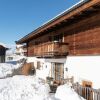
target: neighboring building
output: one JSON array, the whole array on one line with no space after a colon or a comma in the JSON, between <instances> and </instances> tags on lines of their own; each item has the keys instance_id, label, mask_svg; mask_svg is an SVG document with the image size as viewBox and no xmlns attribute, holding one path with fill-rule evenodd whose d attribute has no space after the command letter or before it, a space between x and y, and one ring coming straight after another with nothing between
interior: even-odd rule
<instances>
[{"instance_id":1,"label":"neighboring building","mask_svg":"<svg viewBox=\"0 0 100 100\"><path fill-rule=\"evenodd\" d=\"M0 63L4 63L5 61L6 53L7 48L8 49L4 44L0 43Z\"/></svg>"},{"instance_id":2,"label":"neighboring building","mask_svg":"<svg viewBox=\"0 0 100 100\"><path fill-rule=\"evenodd\" d=\"M8 51L7 49L5 61L8 62L15 62L19 60L20 59L25 58L27 53L26 50L26 46L21 45L17 45L15 49L15 46L11 47Z\"/></svg>"},{"instance_id":3,"label":"neighboring building","mask_svg":"<svg viewBox=\"0 0 100 100\"><path fill-rule=\"evenodd\" d=\"M16 53L9 53L11 54L6 54L6 62L16 61L18 56L20 56L15 54Z\"/></svg>"},{"instance_id":4,"label":"neighboring building","mask_svg":"<svg viewBox=\"0 0 100 100\"><path fill-rule=\"evenodd\" d=\"M19 40L15 43L20 44L26 43L27 47L27 50L28 60L34 62L34 66L38 68L39 69L44 68L48 68L49 71L48 76L55 78L53 79L60 82L70 76L74 76L74 82L79 82L85 86L93 87L96 88L100 88L100 80L98 76L100 76L100 69L99 71L100 63L100 14L100 0L82 0L77 4L63 12L61 15L59 15L42 26L32 32Z\"/></svg>"},{"instance_id":5,"label":"neighboring building","mask_svg":"<svg viewBox=\"0 0 100 100\"><path fill-rule=\"evenodd\" d=\"M16 44L16 48L15 53L17 55L26 56L27 54L27 50L26 45L18 44Z\"/></svg>"}]
</instances>

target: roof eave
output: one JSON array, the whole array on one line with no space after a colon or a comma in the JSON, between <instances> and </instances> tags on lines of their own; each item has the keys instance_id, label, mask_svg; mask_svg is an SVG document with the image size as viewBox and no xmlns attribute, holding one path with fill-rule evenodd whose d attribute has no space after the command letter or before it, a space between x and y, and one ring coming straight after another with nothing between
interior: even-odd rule
<instances>
[{"instance_id":1,"label":"roof eave","mask_svg":"<svg viewBox=\"0 0 100 100\"><path fill-rule=\"evenodd\" d=\"M27 42L30 38L35 36L35 35L39 33L39 31L49 25L57 20L58 20L62 17L66 15L68 15L68 13L69 13L83 5L88 2L92 0L83 0L79 2L68 9L63 12L52 19L45 23L41 26L27 35L20 39L21 40L16 41L16 43L23 43Z\"/></svg>"}]
</instances>

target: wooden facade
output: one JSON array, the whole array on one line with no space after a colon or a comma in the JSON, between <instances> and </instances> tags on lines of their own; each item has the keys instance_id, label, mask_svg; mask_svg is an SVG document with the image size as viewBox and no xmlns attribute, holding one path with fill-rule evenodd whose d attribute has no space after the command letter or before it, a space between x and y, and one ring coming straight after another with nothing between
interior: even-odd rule
<instances>
[{"instance_id":1,"label":"wooden facade","mask_svg":"<svg viewBox=\"0 0 100 100\"><path fill-rule=\"evenodd\" d=\"M67 44L65 43L53 42L50 42L46 43L39 45L34 46L32 51L29 50L29 51L28 55L32 56L31 55L38 57L47 57L60 56L64 56L65 55L66 56L68 49ZM33 53L33 51L34 51L34 52Z\"/></svg>"},{"instance_id":2,"label":"wooden facade","mask_svg":"<svg viewBox=\"0 0 100 100\"><path fill-rule=\"evenodd\" d=\"M59 16L53 20L37 29L29 34L18 41L16 42L19 43L26 43L28 52L27 54L28 56L47 57L61 57L69 55L99 55L100 53L100 43L99 45L100 39L100 0L87 0L86 2L76 7L70 11L63 14Z\"/></svg>"}]
</instances>

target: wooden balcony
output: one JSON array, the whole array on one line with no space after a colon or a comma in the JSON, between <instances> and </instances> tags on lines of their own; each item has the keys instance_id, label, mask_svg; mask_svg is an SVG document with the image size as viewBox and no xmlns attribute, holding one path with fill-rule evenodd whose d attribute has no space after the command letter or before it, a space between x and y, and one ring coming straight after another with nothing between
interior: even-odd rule
<instances>
[{"instance_id":1,"label":"wooden balcony","mask_svg":"<svg viewBox=\"0 0 100 100\"><path fill-rule=\"evenodd\" d=\"M68 52L68 44L66 43L52 42L47 42L49 43L40 44L35 46L34 51L34 56L41 57L56 57L67 56Z\"/></svg>"}]
</instances>

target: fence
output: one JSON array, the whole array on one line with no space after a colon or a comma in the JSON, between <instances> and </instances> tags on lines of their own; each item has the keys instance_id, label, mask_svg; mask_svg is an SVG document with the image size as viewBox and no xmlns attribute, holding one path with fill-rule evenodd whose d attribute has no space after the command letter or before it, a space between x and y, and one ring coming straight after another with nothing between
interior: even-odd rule
<instances>
[{"instance_id":1,"label":"fence","mask_svg":"<svg viewBox=\"0 0 100 100\"><path fill-rule=\"evenodd\" d=\"M63 80L63 84L71 84L69 83L73 84L74 82L74 77L72 75L72 77L64 79Z\"/></svg>"},{"instance_id":2,"label":"fence","mask_svg":"<svg viewBox=\"0 0 100 100\"><path fill-rule=\"evenodd\" d=\"M100 100L100 90L95 89L87 87L84 87L77 83L76 84L72 84L74 85L72 86L75 91L81 96L87 100Z\"/></svg>"}]
</instances>

